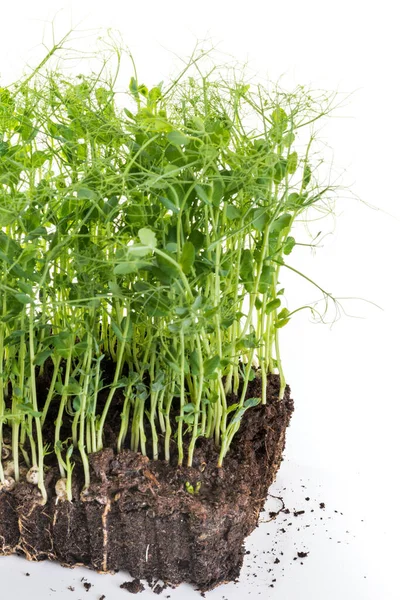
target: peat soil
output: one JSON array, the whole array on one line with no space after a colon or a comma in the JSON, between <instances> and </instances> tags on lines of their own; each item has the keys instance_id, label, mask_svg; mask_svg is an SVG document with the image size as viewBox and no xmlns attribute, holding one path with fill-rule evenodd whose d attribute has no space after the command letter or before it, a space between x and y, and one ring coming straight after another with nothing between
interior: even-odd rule
<instances>
[{"instance_id":1,"label":"peat soil","mask_svg":"<svg viewBox=\"0 0 400 600\"><path fill-rule=\"evenodd\" d=\"M0 554L20 553L31 560L55 560L66 566L84 565L101 572L128 571L134 579L151 582L159 580L174 586L184 582L191 583L203 592L223 583L237 579L243 562L244 540L255 528L270 485L274 480L282 458L286 431L294 408L288 386L282 401L278 400L279 376L270 375L267 388L268 404L247 411L222 468L217 467L218 455L212 441L199 438L192 467L180 466L160 460L152 460L125 448L118 455L112 446L90 456L91 486L81 495L82 483L80 468L74 469L73 502L57 502L54 487L59 476L56 468L49 467L45 477L49 498L45 506L40 505L40 495L36 486L22 482L11 492L0 492ZM249 386L248 397L260 397L261 383L257 377ZM195 494L187 492L188 483L199 491Z\"/></svg>"}]
</instances>

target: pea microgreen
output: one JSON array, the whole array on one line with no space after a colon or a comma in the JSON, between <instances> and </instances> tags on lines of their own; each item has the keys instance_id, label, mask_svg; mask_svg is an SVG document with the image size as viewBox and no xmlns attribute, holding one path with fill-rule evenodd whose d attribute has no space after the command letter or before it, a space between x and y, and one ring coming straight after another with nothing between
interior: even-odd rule
<instances>
[{"instance_id":1,"label":"pea microgreen","mask_svg":"<svg viewBox=\"0 0 400 600\"><path fill-rule=\"evenodd\" d=\"M88 455L103 449L106 423L117 397L124 398L116 444L148 455L191 465L200 436L214 439L221 466L245 412L267 402L266 390L268 373L280 374L280 399L286 389L278 335L297 310L290 312L279 279L288 266L297 248L292 226L314 205L322 207L333 188L320 186L318 164L313 162L314 122L331 111L333 96L313 94L301 86L289 94L273 86L254 85L212 70L205 76L201 70L201 57L195 57L170 84L146 88L134 74L122 103L115 90L115 74L98 73L73 77L57 68L45 70L45 61L27 78L0 90L0 448L9 434L15 482L19 480L22 460L33 471L45 501L45 454L54 451L60 468L57 499L72 499L71 476L75 461L80 457L87 487L90 482ZM248 398L249 383L257 376L261 378L261 398ZM54 439L43 439L50 413L55 415ZM50 374L45 393L36 386L44 373ZM197 495L200 486L186 483L186 491ZM0 461L0 482L4 488L7 476ZM105 371L112 364L112 378L106 382Z\"/></svg>"}]
</instances>

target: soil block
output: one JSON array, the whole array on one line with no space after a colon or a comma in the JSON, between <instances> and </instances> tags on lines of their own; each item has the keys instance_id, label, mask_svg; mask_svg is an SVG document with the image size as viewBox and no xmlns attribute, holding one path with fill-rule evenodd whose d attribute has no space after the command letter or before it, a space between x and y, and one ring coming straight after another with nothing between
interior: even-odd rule
<instances>
[{"instance_id":1,"label":"soil block","mask_svg":"<svg viewBox=\"0 0 400 600\"><path fill-rule=\"evenodd\" d=\"M54 486L59 476L56 468L50 468L45 475L49 496L46 506L40 505L40 493L33 484L19 483L12 492L0 491L0 554L23 554L30 560L51 559L67 566L83 565L101 572L128 571L133 578L151 581L160 580L173 586L186 581L204 592L222 583L237 579L243 562L244 550L243 542L256 526L270 486L274 480L282 458L286 431L293 409L288 386L282 401L278 401L279 377L271 375L268 382L268 404L247 410L222 468L217 467L218 453L210 440L199 438L192 467L179 467L161 460L155 461L129 450L117 454L114 449L108 448L90 456L91 474L91 487L82 495L79 468L73 486L73 502L57 501ZM260 381L256 378L249 391L250 396L260 395ZM189 493L190 485L198 493Z\"/></svg>"}]
</instances>

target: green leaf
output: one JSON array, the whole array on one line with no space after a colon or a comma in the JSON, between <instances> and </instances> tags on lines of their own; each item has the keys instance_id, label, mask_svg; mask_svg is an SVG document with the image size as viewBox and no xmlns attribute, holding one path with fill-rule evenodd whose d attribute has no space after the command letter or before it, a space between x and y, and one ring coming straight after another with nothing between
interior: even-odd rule
<instances>
[{"instance_id":1,"label":"green leaf","mask_svg":"<svg viewBox=\"0 0 400 600\"><path fill-rule=\"evenodd\" d=\"M288 122L288 117L286 113L281 107L277 107L271 114L272 121L273 121L275 125L279 125L285 128Z\"/></svg>"},{"instance_id":2,"label":"green leaf","mask_svg":"<svg viewBox=\"0 0 400 600\"><path fill-rule=\"evenodd\" d=\"M197 184L194 189L195 189L200 200L202 200L205 204L210 205L211 205L211 203L207 193L203 186Z\"/></svg>"},{"instance_id":3,"label":"green leaf","mask_svg":"<svg viewBox=\"0 0 400 600\"><path fill-rule=\"evenodd\" d=\"M20 303L25 304L29 304L33 301L28 295L21 293L17 293L13 295Z\"/></svg>"},{"instance_id":4,"label":"green leaf","mask_svg":"<svg viewBox=\"0 0 400 600\"><path fill-rule=\"evenodd\" d=\"M116 323L112 321L111 326L111 327L115 334L117 338L120 342L124 342L125 341L124 338L123 333Z\"/></svg>"},{"instance_id":5,"label":"green leaf","mask_svg":"<svg viewBox=\"0 0 400 600\"><path fill-rule=\"evenodd\" d=\"M189 274L192 266L195 260L195 247L191 241L185 243L182 249L181 257L180 258L180 262L182 269L185 274Z\"/></svg>"},{"instance_id":6,"label":"green leaf","mask_svg":"<svg viewBox=\"0 0 400 600\"><path fill-rule=\"evenodd\" d=\"M82 389L78 382L76 381L71 381L70 379L70 381L64 390L67 395L77 395L82 393Z\"/></svg>"},{"instance_id":7,"label":"green leaf","mask_svg":"<svg viewBox=\"0 0 400 600\"><path fill-rule=\"evenodd\" d=\"M251 408L256 406L260 404L261 400L260 398L250 398L246 399L243 406L247 409L247 408Z\"/></svg>"},{"instance_id":8,"label":"green leaf","mask_svg":"<svg viewBox=\"0 0 400 600\"><path fill-rule=\"evenodd\" d=\"M35 418L36 418L40 417L42 413L34 410L33 404L31 403L27 403L23 402L25 403L17 403L17 410L18 410L31 416Z\"/></svg>"},{"instance_id":9,"label":"green leaf","mask_svg":"<svg viewBox=\"0 0 400 600\"><path fill-rule=\"evenodd\" d=\"M138 231L139 238L142 244L149 247L149 248L154 249L157 247L157 241L155 233L151 230L147 228L143 228Z\"/></svg>"},{"instance_id":10,"label":"green leaf","mask_svg":"<svg viewBox=\"0 0 400 600\"><path fill-rule=\"evenodd\" d=\"M260 276L259 289L259 293L264 294L266 293L273 282L273 278L275 270L273 266L268 265L264 265Z\"/></svg>"},{"instance_id":11,"label":"green leaf","mask_svg":"<svg viewBox=\"0 0 400 600\"><path fill-rule=\"evenodd\" d=\"M124 112L129 119L134 120L135 120L135 118L132 112L125 108L124 107Z\"/></svg>"},{"instance_id":12,"label":"green leaf","mask_svg":"<svg viewBox=\"0 0 400 600\"><path fill-rule=\"evenodd\" d=\"M158 195L158 200L162 203L164 207L176 214L179 213L180 208L176 206L172 201L165 197L159 196Z\"/></svg>"},{"instance_id":13,"label":"green leaf","mask_svg":"<svg viewBox=\"0 0 400 600\"><path fill-rule=\"evenodd\" d=\"M288 133L283 137L282 141L283 145L287 147L291 146L295 140L295 134L293 133Z\"/></svg>"},{"instance_id":14,"label":"green leaf","mask_svg":"<svg viewBox=\"0 0 400 600\"><path fill-rule=\"evenodd\" d=\"M284 178L286 174L287 170L287 161L284 159L282 159L274 165L273 177L276 184L279 184Z\"/></svg>"},{"instance_id":15,"label":"green leaf","mask_svg":"<svg viewBox=\"0 0 400 600\"><path fill-rule=\"evenodd\" d=\"M292 153L288 155L287 162L287 170L289 174L294 174L297 168L298 160L298 156L297 152L292 152Z\"/></svg>"},{"instance_id":16,"label":"green leaf","mask_svg":"<svg viewBox=\"0 0 400 600\"><path fill-rule=\"evenodd\" d=\"M307 163L304 168L303 174L303 178L302 185L304 188L307 187L311 180L311 176L312 172L310 167Z\"/></svg>"},{"instance_id":17,"label":"green leaf","mask_svg":"<svg viewBox=\"0 0 400 600\"><path fill-rule=\"evenodd\" d=\"M244 407L242 407L238 409L233 417L230 422L230 425L232 425L240 422L247 409Z\"/></svg>"},{"instance_id":18,"label":"green leaf","mask_svg":"<svg viewBox=\"0 0 400 600\"><path fill-rule=\"evenodd\" d=\"M290 226L292 218L292 216L288 213L284 213L274 220L271 226L270 232L274 234L279 234L281 231Z\"/></svg>"},{"instance_id":19,"label":"green leaf","mask_svg":"<svg viewBox=\"0 0 400 600\"><path fill-rule=\"evenodd\" d=\"M165 387L164 378L165 380L165 375L163 372L159 372L154 380L151 385L151 391L155 393L158 393L162 391Z\"/></svg>"},{"instance_id":20,"label":"green leaf","mask_svg":"<svg viewBox=\"0 0 400 600\"><path fill-rule=\"evenodd\" d=\"M267 212L265 208L259 208L254 210L253 217L253 227L258 231L262 232L265 228L267 220Z\"/></svg>"},{"instance_id":21,"label":"green leaf","mask_svg":"<svg viewBox=\"0 0 400 600\"><path fill-rule=\"evenodd\" d=\"M240 274L241 280L245 287L248 292L252 292L254 285L253 262L253 257L252 253L250 249L245 249L242 253L240 268Z\"/></svg>"},{"instance_id":22,"label":"green leaf","mask_svg":"<svg viewBox=\"0 0 400 600\"><path fill-rule=\"evenodd\" d=\"M49 357L52 355L52 351L50 350L44 350L36 355L34 360L34 364L40 366L42 366L47 359Z\"/></svg>"},{"instance_id":23,"label":"green leaf","mask_svg":"<svg viewBox=\"0 0 400 600\"><path fill-rule=\"evenodd\" d=\"M205 239L205 235L200 231L196 229L194 229L189 236L189 241L192 242L196 250L200 250L204 247Z\"/></svg>"},{"instance_id":24,"label":"green leaf","mask_svg":"<svg viewBox=\"0 0 400 600\"><path fill-rule=\"evenodd\" d=\"M257 297L255 300L255 306L256 310L260 310L262 308L262 304L263 304L261 300Z\"/></svg>"},{"instance_id":25,"label":"green leaf","mask_svg":"<svg viewBox=\"0 0 400 600\"><path fill-rule=\"evenodd\" d=\"M157 102L157 101L160 97L161 99L162 93L160 86L156 86L149 90L148 99L153 103Z\"/></svg>"},{"instance_id":26,"label":"green leaf","mask_svg":"<svg viewBox=\"0 0 400 600\"><path fill-rule=\"evenodd\" d=\"M179 375L181 374L181 370L179 366L180 365L178 365L172 361L170 361L166 360L166 362L171 369L177 374Z\"/></svg>"},{"instance_id":27,"label":"green leaf","mask_svg":"<svg viewBox=\"0 0 400 600\"><path fill-rule=\"evenodd\" d=\"M290 312L287 308L283 308L278 314L277 316L277 320L275 322L275 327L276 329L281 328L287 324L290 320Z\"/></svg>"},{"instance_id":28,"label":"green leaf","mask_svg":"<svg viewBox=\"0 0 400 600\"><path fill-rule=\"evenodd\" d=\"M132 273L137 271L138 269L138 261L129 261L131 262L126 262L120 263L114 267L113 272L116 275L124 275Z\"/></svg>"},{"instance_id":29,"label":"green leaf","mask_svg":"<svg viewBox=\"0 0 400 600\"><path fill-rule=\"evenodd\" d=\"M293 237L289 236L286 240L286 241L283 248L283 252L285 255L289 255L292 251L294 247L296 244L295 240Z\"/></svg>"},{"instance_id":30,"label":"green leaf","mask_svg":"<svg viewBox=\"0 0 400 600\"><path fill-rule=\"evenodd\" d=\"M233 205L227 205L226 210L226 215L228 220L233 220L237 219L241 217L241 213L239 209Z\"/></svg>"},{"instance_id":31,"label":"green leaf","mask_svg":"<svg viewBox=\"0 0 400 600\"><path fill-rule=\"evenodd\" d=\"M34 168L38 168L42 167L45 162L49 159L49 154L48 154L43 151L34 151L31 158L32 166Z\"/></svg>"},{"instance_id":32,"label":"green leaf","mask_svg":"<svg viewBox=\"0 0 400 600\"><path fill-rule=\"evenodd\" d=\"M178 131L170 131L166 136L169 142L174 145L177 146L186 145L190 143L190 138Z\"/></svg>"},{"instance_id":33,"label":"green leaf","mask_svg":"<svg viewBox=\"0 0 400 600\"><path fill-rule=\"evenodd\" d=\"M200 359L199 354L197 349L196 349L190 354L189 358L189 362L192 375L196 376L199 375L200 371Z\"/></svg>"},{"instance_id":34,"label":"green leaf","mask_svg":"<svg viewBox=\"0 0 400 600\"><path fill-rule=\"evenodd\" d=\"M138 84L136 79L132 77L130 80L129 87L129 89L133 95L137 97L138 95Z\"/></svg>"},{"instance_id":35,"label":"green leaf","mask_svg":"<svg viewBox=\"0 0 400 600\"><path fill-rule=\"evenodd\" d=\"M281 300L277 298L275 298L275 299L269 302L266 306L266 307L265 311L267 315L271 313L275 310L280 307L281 303Z\"/></svg>"},{"instance_id":36,"label":"green leaf","mask_svg":"<svg viewBox=\"0 0 400 600\"><path fill-rule=\"evenodd\" d=\"M204 363L204 377L208 377L214 373L219 366L220 364L220 358L217 354L211 358L207 359Z\"/></svg>"},{"instance_id":37,"label":"green leaf","mask_svg":"<svg viewBox=\"0 0 400 600\"><path fill-rule=\"evenodd\" d=\"M110 290L113 295L121 297L123 296L122 290L118 284L112 281L109 281L108 284Z\"/></svg>"},{"instance_id":38,"label":"green leaf","mask_svg":"<svg viewBox=\"0 0 400 600\"><path fill-rule=\"evenodd\" d=\"M223 181L221 177L212 181L212 202L214 206L219 206L220 203L224 195L225 190L225 186Z\"/></svg>"},{"instance_id":39,"label":"green leaf","mask_svg":"<svg viewBox=\"0 0 400 600\"><path fill-rule=\"evenodd\" d=\"M301 195L296 192L292 192L292 193L288 195L288 200L287 204L290 208L295 207L301 206L303 201L306 198L303 196L299 196Z\"/></svg>"},{"instance_id":40,"label":"green leaf","mask_svg":"<svg viewBox=\"0 0 400 600\"><path fill-rule=\"evenodd\" d=\"M83 187L82 187L77 190L77 197L80 198L84 198L92 200L97 200L98 196L96 192L90 189Z\"/></svg>"}]
</instances>

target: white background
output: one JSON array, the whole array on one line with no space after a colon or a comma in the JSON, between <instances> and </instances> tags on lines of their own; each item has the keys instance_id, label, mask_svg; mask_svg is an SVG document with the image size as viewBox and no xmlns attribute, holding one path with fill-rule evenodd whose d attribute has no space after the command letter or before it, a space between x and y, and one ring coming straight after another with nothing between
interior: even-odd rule
<instances>
[{"instance_id":1,"label":"white background","mask_svg":"<svg viewBox=\"0 0 400 600\"><path fill-rule=\"evenodd\" d=\"M269 598L276 600L393 600L400 597L397 575L398 539L400 532L398 500L399 354L399 280L400 200L398 179L400 129L398 112L399 72L395 56L400 54L395 3L385 0L375 3L337 0L334 4L308 0L279 2L181 1L124 2L38 0L1 3L0 86L18 77L26 63L32 65L43 56L42 36L49 42L53 18L57 40L73 25L86 34L97 27L118 29L135 58L141 80L150 86L167 77L178 63L174 53L185 57L191 53L197 39L211 39L219 50L249 63L250 68L275 80L283 74L282 86L300 84L354 94L320 134L333 150L335 172L346 171L343 180L361 200L376 207L371 209L344 192L338 202L335 228L314 257L307 248L296 252L291 262L336 296L359 297L378 303L382 310L360 301L345 301L347 312L362 318L344 317L332 327L312 324L306 312L300 312L282 335L283 358L297 408L288 435L286 456L272 493L282 495L289 509L306 510L283 535L278 529L286 527L281 514L275 522L262 524L249 541L247 561L240 581L206 594L210 599ZM71 571L47 563L35 565L14 557L0 558L1 597L44 598L94 599L105 593L107 600L128 597L118 586L127 576L102 576L85 571ZM317 292L294 276L285 275L289 306L319 298ZM171 596L172 600L199 596L183 585L177 590L166 590L161 597ZM276 555L266 554L273 547L282 552L280 565L267 573ZM292 560L298 550L310 551L302 566ZM95 586L86 594L79 580L84 575ZM280 505L271 498L269 511ZM139 597L155 598L150 591ZM326 510L319 509L319 502L326 502ZM70 585L77 587L75 593L66 589ZM132 73L126 72L126 85Z\"/></svg>"}]
</instances>

